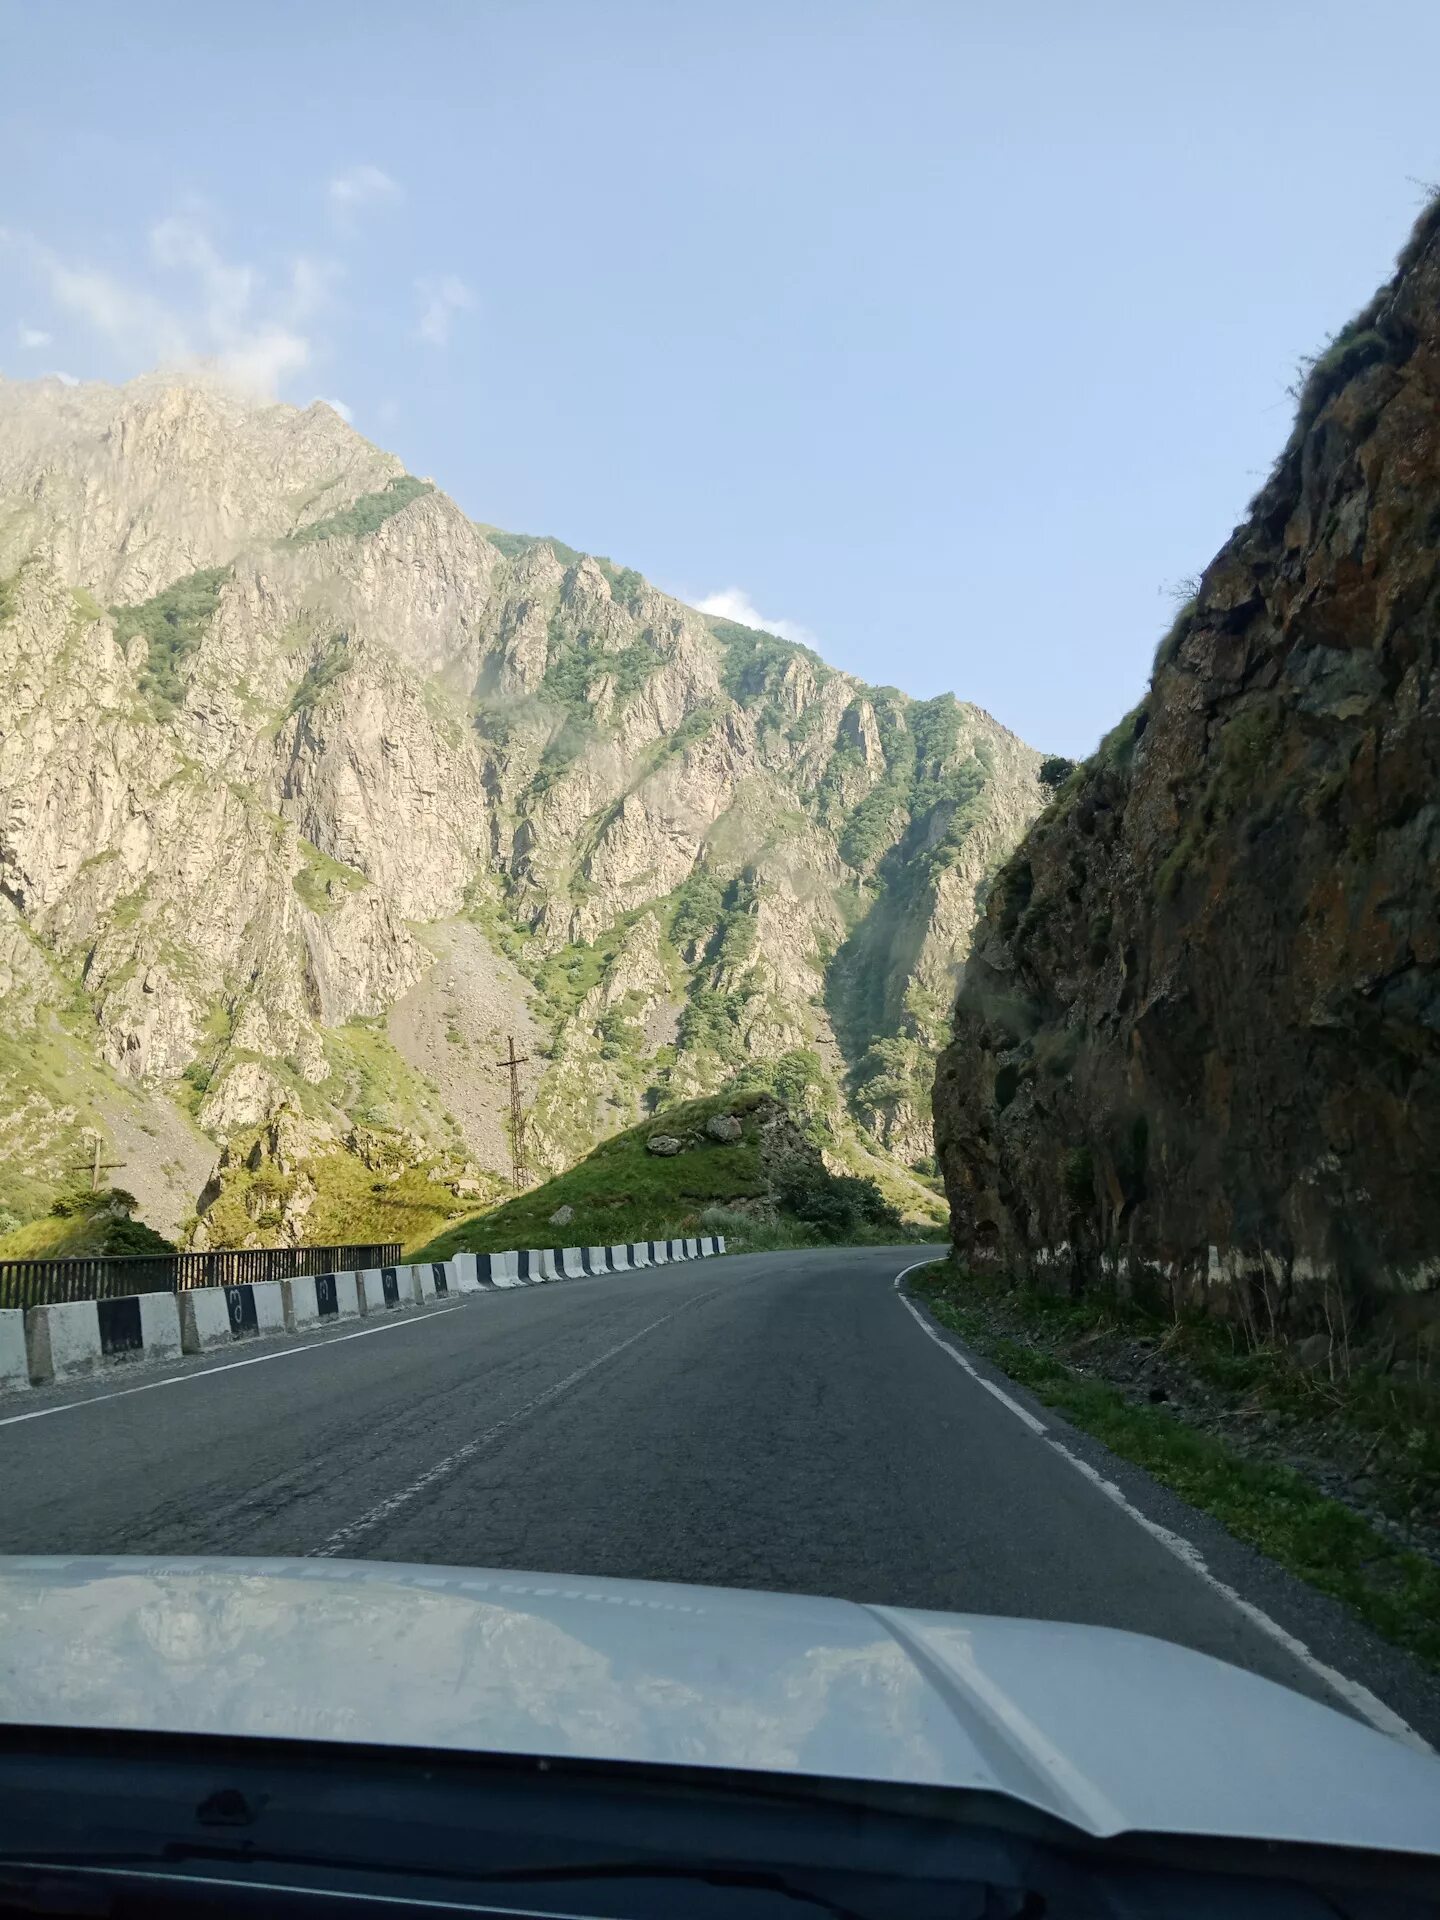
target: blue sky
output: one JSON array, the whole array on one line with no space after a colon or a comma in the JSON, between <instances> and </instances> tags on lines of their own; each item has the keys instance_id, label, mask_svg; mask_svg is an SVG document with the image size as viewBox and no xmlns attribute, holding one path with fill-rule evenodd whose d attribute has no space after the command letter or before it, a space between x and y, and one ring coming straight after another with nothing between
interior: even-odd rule
<instances>
[{"instance_id":1,"label":"blue sky","mask_svg":"<svg viewBox=\"0 0 1440 1920\"><path fill-rule=\"evenodd\" d=\"M953 688L1043 748L1083 754L1141 693L1174 583L1203 566L1240 516L1289 428L1293 371L1383 280L1439 164L1440 9L1430 0L1290 0L965 4L555 0L211 6L0 2L0 374L119 379L184 354L221 354L240 377L301 404L324 395L480 519L606 553L692 600L723 595L855 672L923 696Z\"/></svg>"}]
</instances>

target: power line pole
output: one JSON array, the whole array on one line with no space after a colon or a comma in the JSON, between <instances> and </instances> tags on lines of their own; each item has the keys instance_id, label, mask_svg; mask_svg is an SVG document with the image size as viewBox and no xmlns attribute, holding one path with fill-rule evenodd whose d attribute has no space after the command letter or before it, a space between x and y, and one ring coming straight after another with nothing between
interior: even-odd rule
<instances>
[{"instance_id":1,"label":"power line pole","mask_svg":"<svg viewBox=\"0 0 1440 1920\"><path fill-rule=\"evenodd\" d=\"M94 1153L92 1162L66 1167L64 1171L90 1172L92 1181L91 1192L98 1192L100 1188L100 1175L102 1171L117 1170L127 1163L121 1162L107 1163L102 1161L102 1144L98 1132L94 1138Z\"/></svg>"},{"instance_id":2,"label":"power line pole","mask_svg":"<svg viewBox=\"0 0 1440 1920\"><path fill-rule=\"evenodd\" d=\"M525 1140L525 1119L522 1107L518 1071L519 1065L528 1064L528 1057L516 1056L513 1035L508 1037L508 1057L497 1064L509 1068L513 1185L517 1190L529 1184L530 1178Z\"/></svg>"}]
</instances>

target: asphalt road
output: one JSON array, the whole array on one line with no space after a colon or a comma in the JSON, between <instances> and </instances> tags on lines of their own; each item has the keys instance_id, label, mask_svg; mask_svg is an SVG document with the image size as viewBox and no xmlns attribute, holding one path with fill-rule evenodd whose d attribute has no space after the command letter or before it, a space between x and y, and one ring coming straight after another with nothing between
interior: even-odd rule
<instances>
[{"instance_id":1,"label":"asphalt road","mask_svg":"<svg viewBox=\"0 0 1440 1920\"><path fill-rule=\"evenodd\" d=\"M307 1338L254 1343L165 1368L116 1367L84 1385L0 1399L0 1551L49 1553L310 1554L698 1582L837 1595L862 1601L1073 1620L1138 1630L1186 1643L1356 1712L1358 1684L1440 1746L1440 1687L1404 1657L1014 1388L1008 1403L924 1330L891 1285L916 1248L750 1255L480 1296ZM1139 1513L1179 1536L1263 1621L1216 1587L1053 1445L1054 1438L1111 1481ZM1342 1678L1339 1690L1282 1639L1286 1633Z\"/></svg>"}]
</instances>

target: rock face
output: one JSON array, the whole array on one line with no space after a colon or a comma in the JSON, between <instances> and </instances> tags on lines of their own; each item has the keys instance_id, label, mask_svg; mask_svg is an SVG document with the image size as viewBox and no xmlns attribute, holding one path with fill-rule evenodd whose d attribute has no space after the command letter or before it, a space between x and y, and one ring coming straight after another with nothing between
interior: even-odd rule
<instances>
[{"instance_id":1,"label":"rock face","mask_svg":"<svg viewBox=\"0 0 1440 1920\"><path fill-rule=\"evenodd\" d=\"M738 1073L773 1081L856 1152L923 1163L931 1064L985 883L1041 805L1036 755L978 708L863 686L800 647L694 612L608 561L470 523L444 495L354 434L329 408L253 405L209 384L151 377L122 388L0 383L0 1104L19 1118L0 1138L0 1207L32 1211L73 1153L72 1134L131 1095L164 1105L185 1140L184 1166L292 1110L343 1143L357 1126L415 1134L454 1161L508 1167L506 1041L519 1041L532 1165L554 1169L666 1101L714 1090ZM152 1168L131 1179L148 1207Z\"/></svg>"},{"instance_id":2,"label":"rock face","mask_svg":"<svg viewBox=\"0 0 1440 1920\"><path fill-rule=\"evenodd\" d=\"M1431 208L1400 260L1397 276L1312 368L1293 435L1274 472L1160 648L1148 696L1058 794L994 883L935 1085L935 1129L961 1256L1074 1289L1106 1278L1237 1315L1261 1332L1390 1323L1417 1332L1440 1302L1440 726L1440 209Z\"/></svg>"}]
</instances>

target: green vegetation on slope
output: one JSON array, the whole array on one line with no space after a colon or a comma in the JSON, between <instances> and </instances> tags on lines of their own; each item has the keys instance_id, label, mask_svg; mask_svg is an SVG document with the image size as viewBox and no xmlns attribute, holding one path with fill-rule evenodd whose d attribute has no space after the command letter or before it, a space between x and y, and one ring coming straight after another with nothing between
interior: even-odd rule
<instances>
[{"instance_id":1,"label":"green vegetation on slope","mask_svg":"<svg viewBox=\"0 0 1440 1920\"><path fill-rule=\"evenodd\" d=\"M298 836L297 847L302 864L292 878L293 891L312 912L322 914L332 911L337 902L346 893L359 891L369 884L364 875L354 868L333 859L302 836Z\"/></svg>"},{"instance_id":2,"label":"green vegetation on slope","mask_svg":"<svg viewBox=\"0 0 1440 1920\"><path fill-rule=\"evenodd\" d=\"M443 1258L458 1250L500 1251L529 1246L613 1244L717 1231L743 1238L747 1246L902 1240L908 1230L870 1181L830 1175L795 1134L793 1117L778 1111L775 1099L764 1091L727 1091L666 1109L643 1124L609 1138L570 1170L486 1213L476 1215L439 1236L416 1257ZM741 1137L732 1143L713 1140L705 1131L706 1122L718 1115L730 1115L741 1122ZM683 1150L667 1157L650 1153L646 1143L655 1134L681 1138ZM765 1131L777 1125L792 1136L789 1153L766 1144ZM562 1225L552 1222L551 1215L568 1205L574 1216Z\"/></svg>"},{"instance_id":3,"label":"green vegetation on slope","mask_svg":"<svg viewBox=\"0 0 1440 1920\"><path fill-rule=\"evenodd\" d=\"M399 1242L407 1252L435 1235L470 1205L434 1178L431 1168L417 1164L400 1164L379 1172L357 1154L338 1147L281 1171L272 1159L262 1158L255 1168L242 1163L224 1168L217 1195L207 1204L203 1218L209 1246L223 1248L280 1244L286 1205L302 1190L310 1201L304 1216L303 1240L310 1245Z\"/></svg>"},{"instance_id":4,"label":"green vegetation on slope","mask_svg":"<svg viewBox=\"0 0 1440 1920\"><path fill-rule=\"evenodd\" d=\"M1133 1330L1146 1320L1138 1308L1088 1296L1080 1301L1011 1288L961 1270L953 1259L927 1267L911 1284L936 1318L1040 1400L1224 1524L1234 1535L1345 1604L1388 1639L1440 1667L1440 1565L1400 1545L1357 1513L1324 1495L1292 1467L1244 1456L1226 1441L1093 1376L1094 1341L1118 1316ZM1412 1492L1424 1484L1432 1501L1440 1463L1434 1435L1401 1419L1362 1388L1347 1406L1276 1351L1233 1352L1213 1326L1167 1329L1167 1340L1182 1334L1195 1373L1237 1405L1256 1398L1295 1417L1299 1401L1323 1419L1352 1418L1375 1435L1372 1454L1387 1442L1415 1456L1408 1469ZM1083 1374L1059 1357L1068 1337L1090 1363ZM997 1330L997 1324L1027 1333L1023 1340Z\"/></svg>"},{"instance_id":5,"label":"green vegetation on slope","mask_svg":"<svg viewBox=\"0 0 1440 1920\"><path fill-rule=\"evenodd\" d=\"M568 567L578 565L585 556L565 543L553 537L512 533L480 523L480 530L492 546L508 559L514 560L536 547L549 546L561 564Z\"/></svg>"},{"instance_id":6,"label":"green vegetation on slope","mask_svg":"<svg viewBox=\"0 0 1440 1920\"><path fill-rule=\"evenodd\" d=\"M0 1237L0 1261L6 1260L168 1254L176 1251L172 1243L132 1215L137 1204L133 1195L120 1188L80 1191L72 1185L66 1193L54 1201L50 1214L18 1227Z\"/></svg>"},{"instance_id":7,"label":"green vegetation on slope","mask_svg":"<svg viewBox=\"0 0 1440 1920\"><path fill-rule=\"evenodd\" d=\"M184 663L200 642L218 604L221 590L232 569L224 567L198 571L176 582L141 604L111 607L118 641L123 642L138 634L146 638L148 653L138 681L141 693L162 718L182 703L186 687L180 673Z\"/></svg>"},{"instance_id":8,"label":"green vegetation on slope","mask_svg":"<svg viewBox=\"0 0 1440 1920\"><path fill-rule=\"evenodd\" d=\"M351 506L323 519L300 528L286 538L285 545L300 546L335 538L359 538L370 534L416 499L434 491L433 483L406 474L392 479L383 490L359 496Z\"/></svg>"}]
</instances>

